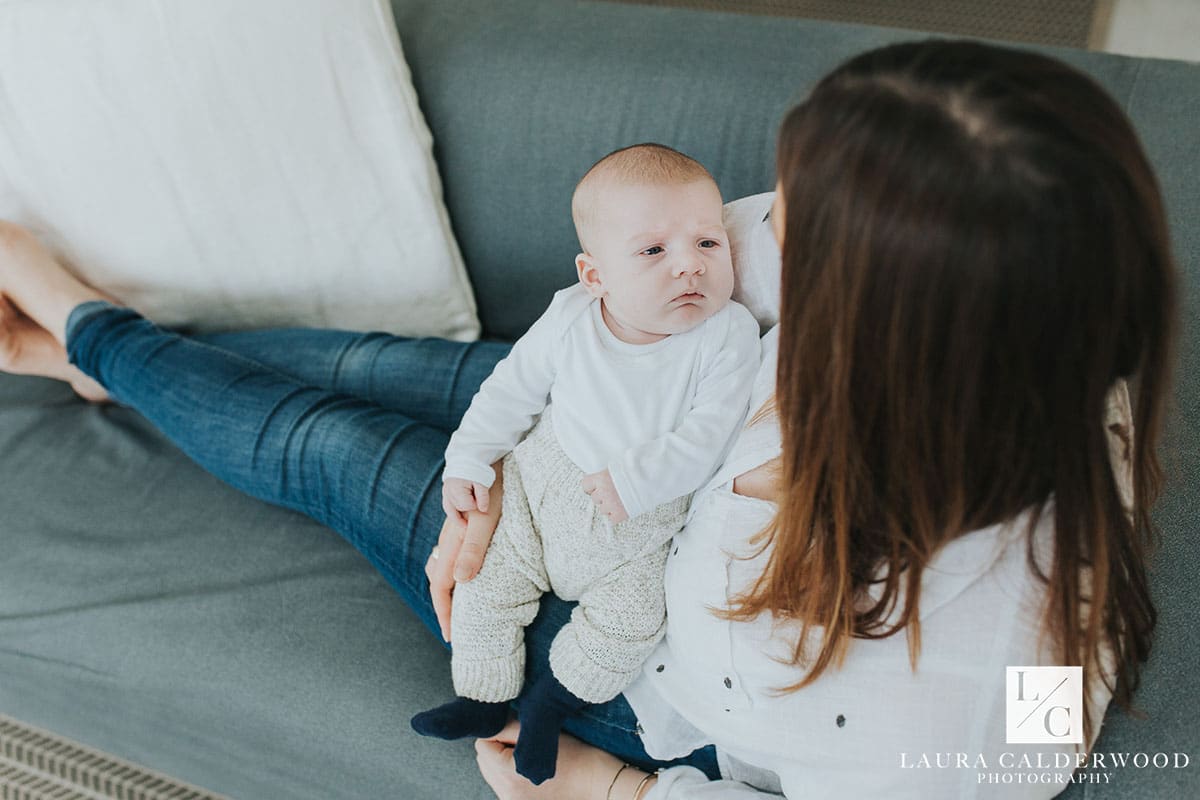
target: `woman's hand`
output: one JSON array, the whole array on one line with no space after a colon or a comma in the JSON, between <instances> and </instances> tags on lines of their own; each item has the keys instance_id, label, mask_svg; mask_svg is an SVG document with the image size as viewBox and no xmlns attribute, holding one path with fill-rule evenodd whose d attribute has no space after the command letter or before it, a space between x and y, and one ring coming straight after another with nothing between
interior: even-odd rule
<instances>
[{"instance_id":1,"label":"woman's hand","mask_svg":"<svg viewBox=\"0 0 1200 800\"><path fill-rule=\"evenodd\" d=\"M438 543L426 563L425 572L429 581L431 599L444 641L451 641L451 612L453 591L457 581L468 581L474 578L480 569L500 516L503 481L499 461L494 465L498 476L490 490L487 513L476 511L467 513L467 521L464 525L455 516L448 516L439 535Z\"/></svg>"},{"instance_id":2,"label":"woman's hand","mask_svg":"<svg viewBox=\"0 0 1200 800\"><path fill-rule=\"evenodd\" d=\"M609 788L623 761L599 749L586 744L566 734L560 734L558 758L555 777L536 786L515 771L513 751L519 731L519 723L514 720L493 738L476 740L477 761L481 774L500 800L605 800ZM620 776L623 780L613 788L612 800L630 800L633 789L645 774L629 767Z\"/></svg>"}]
</instances>

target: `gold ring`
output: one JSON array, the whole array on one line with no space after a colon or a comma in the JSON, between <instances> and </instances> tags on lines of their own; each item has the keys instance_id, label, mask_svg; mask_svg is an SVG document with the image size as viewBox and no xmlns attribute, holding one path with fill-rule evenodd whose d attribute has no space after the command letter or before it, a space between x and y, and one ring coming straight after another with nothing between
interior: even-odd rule
<instances>
[{"instance_id":1,"label":"gold ring","mask_svg":"<svg viewBox=\"0 0 1200 800\"><path fill-rule=\"evenodd\" d=\"M434 561L439 560L439 547L435 545L431 552L430 559Z\"/></svg>"}]
</instances>

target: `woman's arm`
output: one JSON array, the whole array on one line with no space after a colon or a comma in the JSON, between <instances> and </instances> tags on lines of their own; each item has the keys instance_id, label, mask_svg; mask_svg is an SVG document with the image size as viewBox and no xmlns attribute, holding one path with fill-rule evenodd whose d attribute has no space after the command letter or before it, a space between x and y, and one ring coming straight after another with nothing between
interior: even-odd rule
<instances>
[{"instance_id":1,"label":"woman's arm","mask_svg":"<svg viewBox=\"0 0 1200 800\"><path fill-rule=\"evenodd\" d=\"M519 723L514 720L493 738L476 740L477 764L484 779L495 792L499 800L609 800L608 790L623 763L616 757L566 734L560 734L556 773L554 777L536 786L515 771L514 749L519 733ZM632 793L618 794L614 785L610 800L632 800ZM627 769L618 779L622 785L634 776L627 774L636 771Z\"/></svg>"},{"instance_id":2,"label":"woman's arm","mask_svg":"<svg viewBox=\"0 0 1200 800\"><path fill-rule=\"evenodd\" d=\"M732 489L735 494L774 502L776 498L776 488L780 460L776 458L734 478Z\"/></svg>"},{"instance_id":3,"label":"woman's arm","mask_svg":"<svg viewBox=\"0 0 1200 800\"><path fill-rule=\"evenodd\" d=\"M622 769L622 762L614 756L565 734L560 735L556 777L538 786L533 785L514 770L513 749L520 728L515 720L493 738L476 740L477 761L481 774L500 800L759 800L778 796L760 792L745 784L733 781L709 781L703 773L691 767L675 767L655 775L630 767Z\"/></svg>"},{"instance_id":4,"label":"woman's arm","mask_svg":"<svg viewBox=\"0 0 1200 800\"><path fill-rule=\"evenodd\" d=\"M637 800L764 800L769 797L783 797L772 793L762 792L744 783L730 780L711 781L699 770L693 767L681 766L668 769L660 773L654 787Z\"/></svg>"}]
</instances>

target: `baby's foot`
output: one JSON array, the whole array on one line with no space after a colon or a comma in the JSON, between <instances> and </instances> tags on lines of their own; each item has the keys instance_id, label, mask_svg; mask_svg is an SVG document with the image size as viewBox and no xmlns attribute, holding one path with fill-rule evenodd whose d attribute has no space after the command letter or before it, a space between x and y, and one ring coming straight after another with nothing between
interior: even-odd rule
<instances>
[{"instance_id":1,"label":"baby's foot","mask_svg":"<svg viewBox=\"0 0 1200 800\"><path fill-rule=\"evenodd\" d=\"M78 395L91 402L101 402L108 399L108 395L102 386L69 363L64 348L49 332L27 317L4 296L0 294L0 371L16 374L35 375L69 382Z\"/></svg>"},{"instance_id":2,"label":"baby's foot","mask_svg":"<svg viewBox=\"0 0 1200 800\"><path fill-rule=\"evenodd\" d=\"M588 704L568 690L548 671L528 690L521 700L519 709L520 733L514 751L515 770L535 785L539 785L556 774L559 735L565 720Z\"/></svg>"},{"instance_id":3,"label":"baby's foot","mask_svg":"<svg viewBox=\"0 0 1200 800\"><path fill-rule=\"evenodd\" d=\"M419 713L412 718L411 725L419 734L450 740L468 737L485 738L496 735L508 722L508 704L503 702L485 702L464 698L456 698L455 700L428 711Z\"/></svg>"}]
</instances>

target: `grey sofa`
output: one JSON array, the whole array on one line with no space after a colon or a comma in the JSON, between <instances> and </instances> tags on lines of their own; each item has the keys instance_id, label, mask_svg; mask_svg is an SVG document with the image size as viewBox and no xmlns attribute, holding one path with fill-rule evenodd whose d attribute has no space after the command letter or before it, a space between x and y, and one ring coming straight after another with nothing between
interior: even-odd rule
<instances>
[{"instance_id":1,"label":"grey sofa","mask_svg":"<svg viewBox=\"0 0 1200 800\"><path fill-rule=\"evenodd\" d=\"M430 742L410 732L407 718L450 692L447 653L360 555L327 528L240 495L194 467L132 411L77 403L64 385L0 375L0 712L233 797L258 800L314 798L489 798L475 769L471 744ZM915 34L834 24L569 0L394 0L395 17L436 147L448 205L474 284L487 336L518 337L557 289L572 280L575 246L567 207L573 181L595 158L616 147L645 139L666 142L700 158L718 178L727 199L771 189L775 130L783 112L820 76L849 55ZM1195 490L1200 455L1200 65L1069 51L1055 53L1097 77L1130 112L1162 180L1184 279L1184 322L1178 396L1168 441L1169 490L1157 514L1163 538L1151 579L1161 614L1157 641L1138 699L1146 720L1110 712L1103 730L1100 750L1190 753L1191 768L1117 770L1109 786L1073 786L1064 797L1158 798L1199 796L1200 635L1193 620L1200 598L1200 501Z\"/></svg>"}]
</instances>

